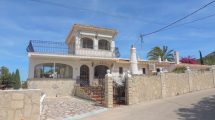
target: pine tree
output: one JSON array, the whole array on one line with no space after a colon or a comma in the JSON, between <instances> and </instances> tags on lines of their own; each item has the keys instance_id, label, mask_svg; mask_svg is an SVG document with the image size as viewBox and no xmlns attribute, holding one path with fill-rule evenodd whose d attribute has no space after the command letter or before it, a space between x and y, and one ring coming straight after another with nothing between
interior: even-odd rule
<instances>
[{"instance_id":1,"label":"pine tree","mask_svg":"<svg viewBox=\"0 0 215 120\"><path fill-rule=\"evenodd\" d=\"M200 51L199 50L200 57L200 61L201 65L204 65L204 61L202 56L202 52Z\"/></svg>"},{"instance_id":2,"label":"pine tree","mask_svg":"<svg viewBox=\"0 0 215 120\"><path fill-rule=\"evenodd\" d=\"M3 66L1 68L1 79L0 77L1 81L1 86L0 87L3 89L7 88L11 88L13 85L12 84L11 75L8 68Z\"/></svg>"},{"instance_id":3,"label":"pine tree","mask_svg":"<svg viewBox=\"0 0 215 120\"><path fill-rule=\"evenodd\" d=\"M15 73L13 72L11 73L10 74L10 79L13 87L14 89L15 81Z\"/></svg>"},{"instance_id":4,"label":"pine tree","mask_svg":"<svg viewBox=\"0 0 215 120\"><path fill-rule=\"evenodd\" d=\"M13 88L15 89L19 89L21 86L20 76L19 71L17 68L15 74L14 79L14 83Z\"/></svg>"}]
</instances>

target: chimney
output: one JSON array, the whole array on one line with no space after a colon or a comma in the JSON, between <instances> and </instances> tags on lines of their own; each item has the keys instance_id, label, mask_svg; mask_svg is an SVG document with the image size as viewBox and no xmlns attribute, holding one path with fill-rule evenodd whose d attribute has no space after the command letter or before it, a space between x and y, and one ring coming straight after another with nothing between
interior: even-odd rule
<instances>
[{"instance_id":1,"label":"chimney","mask_svg":"<svg viewBox=\"0 0 215 120\"><path fill-rule=\"evenodd\" d=\"M160 56L158 58L158 62L162 62L162 60Z\"/></svg>"},{"instance_id":2,"label":"chimney","mask_svg":"<svg viewBox=\"0 0 215 120\"><path fill-rule=\"evenodd\" d=\"M130 51L130 59L131 67L130 65L131 69L131 74L139 74L138 69L138 65L136 51L136 47L135 49L134 45L132 45Z\"/></svg>"},{"instance_id":3,"label":"chimney","mask_svg":"<svg viewBox=\"0 0 215 120\"><path fill-rule=\"evenodd\" d=\"M179 64L180 63L179 56L179 52L177 51L174 52L175 64Z\"/></svg>"}]
</instances>

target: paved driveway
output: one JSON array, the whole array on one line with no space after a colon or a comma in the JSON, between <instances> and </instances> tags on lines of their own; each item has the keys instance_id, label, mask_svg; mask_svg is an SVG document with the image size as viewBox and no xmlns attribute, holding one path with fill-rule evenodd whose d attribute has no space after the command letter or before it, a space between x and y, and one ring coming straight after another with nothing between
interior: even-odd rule
<instances>
[{"instance_id":1,"label":"paved driveway","mask_svg":"<svg viewBox=\"0 0 215 120\"><path fill-rule=\"evenodd\" d=\"M44 102L44 109L41 116L41 120L72 120L76 119L72 117L74 117L85 114L97 111L104 109L103 107L97 106L96 106L94 102L89 101L80 99L79 98L71 97L66 97L64 98L46 98Z\"/></svg>"},{"instance_id":2,"label":"paved driveway","mask_svg":"<svg viewBox=\"0 0 215 120\"><path fill-rule=\"evenodd\" d=\"M137 105L118 107L120 108L114 108L107 111L84 119L85 120L215 120L215 89L210 89L208 90L201 91L199 92L191 93L175 97L163 99L161 100L156 100L152 102L136 104Z\"/></svg>"}]
</instances>

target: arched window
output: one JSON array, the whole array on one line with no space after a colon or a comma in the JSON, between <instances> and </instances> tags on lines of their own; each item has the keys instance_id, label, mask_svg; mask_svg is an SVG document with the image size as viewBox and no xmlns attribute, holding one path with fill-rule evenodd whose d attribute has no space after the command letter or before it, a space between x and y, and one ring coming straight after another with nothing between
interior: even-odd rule
<instances>
[{"instance_id":1,"label":"arched window","mask_svg":"<svg viewBox=\"0 0 215 120\"><path fill-rule=\"evenodd\" d=\"M35 66L34 73L34 77L37 78L72 78L73 74L73 68L70 66L65 64L55 63L43 63L45 64L40 64Z\"/></svg>"},{"instance_id":2,"label":"arched window","mask_svg":"<svg viewBox=\"0 0 215 120\"><path fill-rule=\"evenodd\" d=\"M103 78L101 79L105 78L105 76L107 73L108 67L104 65L99 65L95 67L94 72L94 78Z\"/></svg>"},{"instance_id":3,"label":"arched window","mask_svg":"<svg viewBox=\"0 0 215 120\"><path fill-rule=\"evenodd\" d=\"M100 42L98 43L99 45L99 49L106 50L110 50L110 42L106 40L103 39L98 41Z\"/></svg>"},{"instance_id":4,"label":"arched window","mask_svg":"<svg viewBox=\"0 0 215 120\"><path fill-rule=\"evenodd\" d=\"M82 38L81 40L82 44L82 48L88 48L93 49L93 40L89 38Z\"/></svg>"}]
</instances>

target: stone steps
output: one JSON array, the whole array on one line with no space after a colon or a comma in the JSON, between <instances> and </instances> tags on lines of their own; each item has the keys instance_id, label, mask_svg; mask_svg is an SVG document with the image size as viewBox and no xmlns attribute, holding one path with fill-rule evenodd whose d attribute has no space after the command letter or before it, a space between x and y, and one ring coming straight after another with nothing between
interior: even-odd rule
<instances>
[{"instance_id":1,"label":"stone steps","mask_svg":"<svg viewBox=\"0 0 215 120\"><path fill-rule=\"evenodd\" d=\"M89 96L90 96L91 100L92 100L99 104L103 104L104 99L103 95L104 97L104 93L102 92L104 92L101 87L81 87L82 90Z\"/></svg>"}]
</instances>

